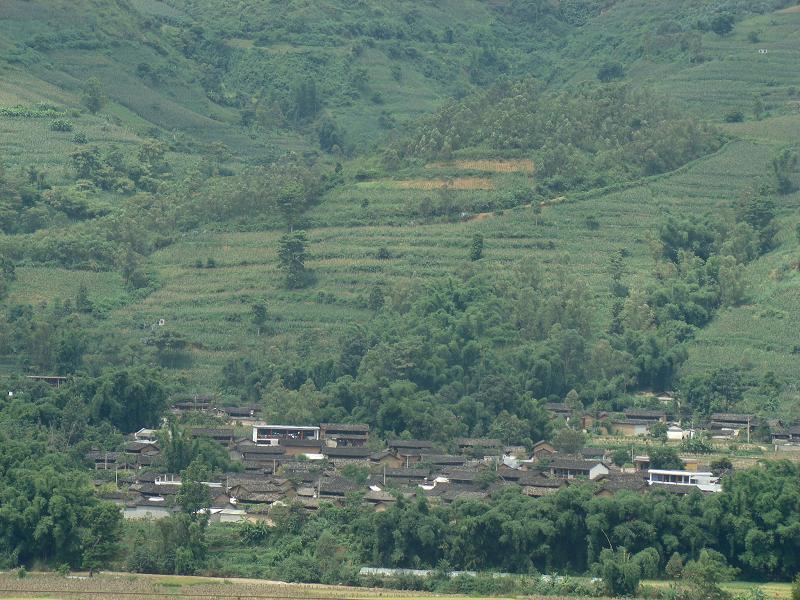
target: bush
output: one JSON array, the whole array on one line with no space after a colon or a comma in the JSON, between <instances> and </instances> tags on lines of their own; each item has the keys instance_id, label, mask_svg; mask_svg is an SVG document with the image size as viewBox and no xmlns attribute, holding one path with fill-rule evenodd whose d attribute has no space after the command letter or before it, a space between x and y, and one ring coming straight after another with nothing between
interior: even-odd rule
<instances>
[{"instance_id":1,"label":"bush","mask_svg":"<svg viewBox=\"0 0 800 600\"><path fill-rule=\"evenodd\" d=\"M711 20L710 25L711 30L718 35L723 36L728 34L734 29L734 17L730 14L725 13L717 15Z\"/></svg>"},{"instance_id":2,"label":"bush","mask_svg":"<svg viewBox=\"0 0 800 600\"><path fill-rule=\"evenodd\" d=\"M744 122L744 115L742 111L732 111L724 116L725 122L732 123Z\"/></svg>"},{"instance_id":3,"label":"bush","mask_svg":"<svg viewBox=\"0 0 800 600\"><path fill-rule=\"evenodd\" d=\"M613 62L608 62L603 64L598 71L597 76L598 80L604 83L623 78L625 74L623 66L619 63Z\"/></svg>"},{"instance_id":4,"label":"bush","mask_svg":"<svg viewBox=\"0 0 800 600\"><path fill-rule=\"evenodd\" d=\"M641 577L641 567L639 563L633 560L629 553L623 547L614 551L605 548L600 555L600 560L597 570L603 581L605 593L610 596L630 596L636 593Z\"/></svg>"},{"instance_id":5,"label":"bush","mask_svg":"<svg viewBox=\"0 0 800 600\"><path fill-rule=\"evenodd\" d=\"M71 140L73 143L80 144L86 144L88 141L86 134L82 132L79 132L74 134Z\"/></svg>"},{"instance_id":6,"label":"bush","mask_svg":"<svg viewBox=\"0 0 800 600\"><path fill-rule=\"evenodd\" d=\"M278 566L276 573L281 579L290 582L316 583L320 581L320 574L319 567L316 560L313 557L303 554L286 557Z\"/></svg>"},{"instance_id":7,"label":"bush","mask_svg":"<svg viewBox=\"0 0 800 600\"><path fill-rule=\"evenodd\" d=\"M63 119L54 119L50 124L50 129L54 131L63 132L68 132L72 131L73 127L72 123L70 121Z\"/></svg>"}]
</instances>

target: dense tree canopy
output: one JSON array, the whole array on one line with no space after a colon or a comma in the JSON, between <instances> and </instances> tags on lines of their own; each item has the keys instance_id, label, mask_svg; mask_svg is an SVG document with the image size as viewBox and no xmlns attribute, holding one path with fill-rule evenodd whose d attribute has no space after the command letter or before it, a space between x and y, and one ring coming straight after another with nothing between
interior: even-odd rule
<instances>
[{"instance_id":1,"label":"dense tree canopy","mask_svg":"<svg viewBox=\"0 0 800 600\"><path fill-rule=\"evenodd\" d=\"M520 81L508 81L458 102L452 102L422 124L398 146L401 155L409 159L447 159L454 155L464 155L477 148L508 152L533 158L540 187L554 191L606 185L638 176L656 174L671 170L720 146L720 136L715 131L691 119L677 117L653 98L626 85L592 86L588 85L560 93L547 92L541 83L529 79Z\"/></svg>"}]
</instances>

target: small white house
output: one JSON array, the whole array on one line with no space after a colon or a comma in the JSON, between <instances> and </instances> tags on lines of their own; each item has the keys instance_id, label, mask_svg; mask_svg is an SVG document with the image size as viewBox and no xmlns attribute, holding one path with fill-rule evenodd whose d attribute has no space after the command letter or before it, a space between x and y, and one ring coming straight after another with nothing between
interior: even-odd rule
<instances>
[{"instance_id":1,"label":"small white house","mask_svg":"<svg viewBox=\"0 0 800 600\"><path fill-rule=\"evenodd\" d=\"M550 465L550 476L564 479L583 478L594 480L601 476L609 475L609 469L602 461L596 460L588 460L577 458L555 458Z\"/></svg>"},{"instance_id":2,"label":"small white house","mask_svg":"<svg viewBox=\"0 0 800 600\"><path fill-rule=\"evenodd\" d=\"M684 429L678 425L673 424L668 428L667 433L667 439L670 441L681 441L686 439L690 439L694 437L694 431L690 429Z\"/></svg>"},{"instance_id":3,"label":"small white house","mask_svg":"<svg viewBox=\"0 0 800 600\"><path fill-rule=\"evenodd\" d=\"M672 485L693 486L705 492L718 492L722 491L722 486L719 481L719 477L715 476L710 472L701 472L674 470L652 469L648 469L648 481L649 485Z\"/></svg>"},{"instance_id":4,"label":"small white house","mask_svg":"<svg viewBox=\"0 0 800 600\"><path fill-rule=\"evenodd\" d=\"M146 442L150 442L154 443L157 442L157 434L156 430L146 428L142 428L133 434L136 441Z\"/></svg>"}]
</instances>

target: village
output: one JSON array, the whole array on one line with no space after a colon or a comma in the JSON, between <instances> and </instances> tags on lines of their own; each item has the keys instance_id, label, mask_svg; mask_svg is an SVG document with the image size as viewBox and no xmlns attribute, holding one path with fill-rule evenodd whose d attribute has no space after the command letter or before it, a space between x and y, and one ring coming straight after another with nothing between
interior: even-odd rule
<instances>
[{"instance_id":1,"label":"village","mask_svg":"<svg viewBox=\"0 0 800 600\"><path fill-rule=\"evenodd\" d=\"M312 512L325 502L341 505L354 498L377 511L384 511L401 497L410 499L424 497L431 503L450 503L464 499L485 500L501 488L516 486L529 497L541 497L573 484L593 484L595 496L610 496L622 490L643 494L656 489L683 496L696 490L704 494L720 492L725 472L683 451L680 456L681 468L656 468L647 454L630 453L622 463L612 444L595 443L565 452L544 439L529 447L504 445L498 438L456 438L450 445L416 439L390 439L383 443L371 437L369 425L356 423L287 425L264 423L259 417L259 407L215 407L210 401L175 403L171 412L177 417L193 414L212 416L225 427L187 427L191 438L205 438L223 447L240 470L221 474L208 483L210 521L225 523L270 521L271 508L295 503ZM163 470L158 431L143 428L130 437L119 452L91 451L86 454L87 465L95 468L98 495L122 507L125 519L157 519L167 517L179 509L174 500L181 487L180 475ZM771 427L770 440L774 452L800 452L800 427L784 427L781 423L762 424L754 415L716 413L701 427L686 428L668 420L666 411L629 409L620 414L581 415L581 430L601 430L618 441L633 440L650 444L654 435L678 448L696 435L721 442L749 442L759 427ZM563 403L547 403L546 408L554 422L576 421L573 411Z\"/></svg>"}]
</instances>

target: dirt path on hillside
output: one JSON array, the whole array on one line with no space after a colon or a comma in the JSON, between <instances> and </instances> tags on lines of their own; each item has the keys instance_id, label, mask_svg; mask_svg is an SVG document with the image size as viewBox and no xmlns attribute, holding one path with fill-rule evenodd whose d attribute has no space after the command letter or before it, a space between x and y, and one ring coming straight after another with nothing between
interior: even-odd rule
<instances>
[{"instance_id":1,"label":"dirt path on hillside","mask_svg":"<svg viewBox=\"0 0 800 600\"><path fill-rule=\"evenodd\" d=\"M479 222L495 216L495 212L480 212L482 213L477 213L466 219L465 222ZM539 203L540 208L543 209L550 207L556 204L561 204L567 200L567 196L560 196L552 199L543 201ZM533 203L529 203L514 208L524 208L529 209L533 207Z\"/></svg>"}]
</instances>

